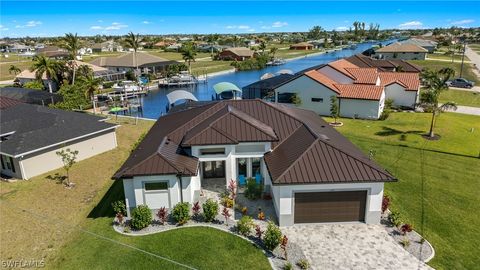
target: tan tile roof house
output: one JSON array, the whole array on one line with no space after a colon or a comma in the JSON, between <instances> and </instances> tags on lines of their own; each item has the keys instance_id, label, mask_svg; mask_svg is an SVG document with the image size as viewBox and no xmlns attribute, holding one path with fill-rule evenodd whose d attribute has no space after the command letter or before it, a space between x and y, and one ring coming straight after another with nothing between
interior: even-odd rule
<instances>
[{"instance_id":1,"label":"tan tile roof house","mask_svg":"<svg viewBox=\"0 0 480 270\"><path fill-rule=\"evenodd\" d=\"M234 47L232 48L228 48L219 53L218 58L221 60L231 60L242 61L246 59L252 58L254 55L254 51L249 48L245 47Z\"/></svg>"},{"instance_id":2,"label":"tan tile roof house","mask_svg":"<svg viewBox=\"0 0 480 270\"><path fill-rule=\"evenodd\" d=\"M405 43L404 44L398 43L393 43L393 44L380 48L375 51L375 57L388 60L392 59L411 60L425 60L428 50L415 44L411 44Z\"/></svg>"},{"instance_id":3,"label":"tan tile roof house","mask_svg":"<svg viewBox=\"0 0 480 270\"><path fill-rule=\"evenodd\" d=\"M219 101L177 111L160 117L144 139L115 174L114 178L123 182L126 201L130 208L145 204L154 209L162 207L171 208L179 202L197 202L202 189L216 188L213 183L221 183L222 191L233 178L240 186L245 185L245 179L251 177L264 186L264 190L271 194L280 226L287 226L295 223L357 221L372 223L379 223L384 182L396 181L394 177L379 166L313 112L284 105L257 100L239 100ZM304 204L302 199L306 193L313 197L309 204ZM344 197L345 193L357 196L353 201ZM305 210L316 214L311 216L305 216ZM330 195L331 199L323 200L323 194Z\"/></svg>"},{"instance_id":4,"label":"tan tile roof house","mask_svg":"<svg viewBox=\"0 0 480 270\"><path fill-rule=\"evenodd\" d=\"M133 51L128 53L125 53L115 57L100 57L95 59L90 62L90 64L108 68L109 70L120 71L126 71L131 70L137 67L137 66L141 69L151 72L155 72L160 71L165 69L168 65L178 63L178 62L165 59L145 52L137 52L136 55Z\"/></svg>"}]
</instances>

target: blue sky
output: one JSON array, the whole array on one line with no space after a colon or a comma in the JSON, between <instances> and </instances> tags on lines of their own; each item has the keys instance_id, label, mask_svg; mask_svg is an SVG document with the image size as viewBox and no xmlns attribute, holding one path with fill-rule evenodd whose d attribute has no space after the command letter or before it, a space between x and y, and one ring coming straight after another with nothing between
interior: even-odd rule
<instances>
[{"instance_id":1,"label":"blue sky","mask_svg":"<svg viewBox=\"0 0 480 270\"><path fill-rule=\"evenodd\" d=\"M309 1L305 2L277 1L259 2L255 1L237 2L213 1L209 2L199 1L188 2L130 1L7 1L1 0L0 5L0 31L2 37L37 36L58 36L70 31L82 35L110 34L119 35L132 31L144 34L199 33L241 33L297 31L306 31L316 24L328 30L336 29L341 30L348 28L354 20L379 23L382 29L389 28L402 28L406 29L455 26L471 27L480 25L480 3L475 1L460 2L436 1L419 2L415 1L377 1L369 2L357 1L321 2Z\"/></svg>"}]
</instances>

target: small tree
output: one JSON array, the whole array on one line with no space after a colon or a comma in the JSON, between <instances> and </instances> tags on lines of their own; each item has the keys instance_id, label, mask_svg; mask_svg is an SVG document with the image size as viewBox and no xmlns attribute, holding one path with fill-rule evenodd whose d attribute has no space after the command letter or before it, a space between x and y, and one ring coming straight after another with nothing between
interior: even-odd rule
<instances>
[{"instance_id":1,"label":"small tree","mask_svg":"<svg viewBox=\"0 0 480 270\"><path fill-rule=\"evenodd\" d=\"M194 203L192 207L193 216L194 218L198 218L201 208L201 207L198 201Z\"/></svg>"},{"instance_id":2,"label":"small tree","mask_svg":"<svg viewBox=\"0 0 480 270\"><path fill-rule=\"evenodd\" d=\"M259 225L256 225L255 228L255 233L258 238L261 239L264 232Z\"/></svg>"},{"instance_id":3,"label":"small tree","mask_svg":"<svg viewBox=\"0 0 480 270\"><path fill-rule=\"evenodd\" d=\"M285 260L288 260L287 247L288 243L288 239L286 235L283 235L283 237L280 245L282 250L283 250L284 254Z\"/></svg>"},{"instance_id":4,"label":"small tree","mask_svg":"<svg viewBox=\"0 0 480 270\"><path fill-rule=\"evenodd\" d=\"M231 215L228 208L226 207L224 207L222 213L223 217L224 215L226 225L228 226L228 220L231 216Z\"/></svg>"},{"instance_id":5,"label":"small tree","mask_svg":"<svg viewBox=\"0 0 480 270\"><path fill-rule=\"evenodd\" d=\"M338 123L337 122L337 118L339 117L339 111L338 98L335 96L331 96L330 101L331 102L330 109L330 114L334 119L334 124Z\"/></svg>"},{"instance_id":6,"label":"small tree","mask_svg":"<svg viewBox=\"0 0 480 270\"><path fill-rule=\"evenodd\" d=\"M65 169L67 175L66 180L67 182L67 186L71 186L69 171L76 162L77 156L79 152L78 150L72 151L68 148L66 149L62 149L61 151L57 151L56 153L61 159L63 164L63 168Z\"/></svg>"},{"instance_id":7,"label":"small tree","mask_svg":"<svg viewBox=\"0 0 480 270\"><path fill-rule=\"evenodd\" d=\"M161 207L157 212L157 217L158 217L161 224L164 225L166 223L168 215L168 211L165 207Z\"/></svg>"}]
</instances>

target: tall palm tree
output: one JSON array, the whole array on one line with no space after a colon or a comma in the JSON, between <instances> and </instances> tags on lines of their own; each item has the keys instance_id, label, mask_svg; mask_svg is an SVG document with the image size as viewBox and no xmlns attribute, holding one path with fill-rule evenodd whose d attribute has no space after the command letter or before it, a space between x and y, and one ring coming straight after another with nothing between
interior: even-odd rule
<instances>
[{"instance_id":1,"label":"tall palm tree","mask_svg":"<svg viewBox=\"0 0 480 270\"><path fill-rule=\"evenodd\" d=\"M191 63L192 61L195 62L195 58L197 53L195 48L192 43L188 43L181 47L181 52L183 60L188 63L189 73L191 70Z\"/></svg>"},{"instance_id":2,"label":"tall palm tree","mask_svg":"<svg viewBox=\"0 0 480 270\"><path fill-rule=\"evenodd\" d=\"M439 104L439 97L442 92L448 90L446 83L455 73L453 69L449 68L444 68L440 70L426 70L422 72L421 76L424 84L424 88L420 96L420 101L418 105L424 109L424 110L432 113L430 128L428 136L432 138L435 137L434 132L435 121L437 116L441 113L449 109L457 109L455 102L446 102L440 105Z\"/></svg>"},{"instance_id":3,"label":"tall palm tree","mask_svg":"<svg viewBox=\"0 0 480 270\"><path fill-rule=\"evenodd\" d=\"M259 47L259 48L262 52L262 54L264 54L267 47L265 41L261 41Z\"/></svg>"},{"instance_id":4,"label":"tall palm tree","mask_svg":"<svg viewBox=\"0 0 480 270\"><path fill-rule=\"evenodd\" d=\"M129 32L125 40L126 44L131 48L134 50L134 64L136 68L135 76L136 76L138 71L137 56L137 51L140 46L141 38L140 40L139 34L136 34L136 36L133 32Z\"/></svg>"},{"instance_id":5,"label":"tall palm tree","mask_svg":"<svg viewBox=\"0 0 480 270\"><path fill-rule=\"evenodd\" d=\"M20 68L18 68L18 67L14 65L10 65L9 70L9 74L15 73L13 74L16 75L16 74L21 72Z\"/></svg>"},{"instance_id":6,"label":"tall palm tree","mask_svg":"<svg viewBox=\"0 0 480 270\"><path fill-rule=\"evenodd\" d=\"M63 46L69 53L69 59L74 61L70 62L73 70L72 83L73 86L75 82L76 64L75 60L81 45L77 33L73 34L74 33L66 33L64 38L63 36L62 40L63 42Z\"/></svg>"},{"instance_id":7,"label":"tall palm tree","mask_svg":"<svg viewBox=\"0 0 480 270\"><path fill-rule=\"evenodd\" d=\"M98 78L94 77L93 72L88 72L87 76L83 76L79 79L85 91L85 97L91 100L93 105L93 109L94 115L96 112L96 106L94 98L94 94L99 90L99 86L100 86L103 80L102 78Z\"/></svg>"},{"instance_id":8,"label":"tall palm tree","mask_svg":"<svg viewBox=\"0 0 480 270\"><path fill-rule=\"evenodd\" d=\"M63 67L58 61L50 59L42 55L38 55L33 58L34 61L29 71L35 71L35 75L37 80L42 81L42 77L45 73L46 79L47 77L49 92L51 93L53 92L52 85L52 80L57 80L58 78L57 74Z\"/></svg>"}]
</instances>

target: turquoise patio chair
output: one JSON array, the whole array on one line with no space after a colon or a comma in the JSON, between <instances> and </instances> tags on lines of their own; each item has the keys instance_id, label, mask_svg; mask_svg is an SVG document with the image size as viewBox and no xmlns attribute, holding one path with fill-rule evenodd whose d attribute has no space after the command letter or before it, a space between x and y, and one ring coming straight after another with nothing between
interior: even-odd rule
<instances>
[{"instance_id":1,"label":"turquoise patio chair","mask_svg":"<svg viewBox=\"0 0 480 270\"><path fill-rule=\"evenodd\" d=\"M238 178L239 185L242 186L246 185L246 179L244 175L239 175Z\"/></svg>"},{"instance_id":2,"label":"turquoise patio chair","mask_svg":"<svg viewBox=\"0 0 480 270\"><path fill-rule=\"evenodd\" d=\"M262 177L260 173L256 173L255 178L255 180L257 184L261 184L262 180Z\"/></svg>"}]
</instances>

